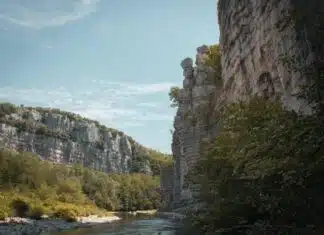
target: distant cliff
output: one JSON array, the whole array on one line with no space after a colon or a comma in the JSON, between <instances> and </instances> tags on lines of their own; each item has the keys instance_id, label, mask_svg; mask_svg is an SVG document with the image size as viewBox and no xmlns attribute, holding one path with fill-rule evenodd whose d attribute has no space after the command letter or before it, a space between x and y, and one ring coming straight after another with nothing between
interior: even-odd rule
<instances>
[{"instance_id":1,"label":"distant cliff","mask_svg":"<svg viewBox=\"0 0 324 235\"><path fill-rule=\"evenodd\" d=\"M171 160L169 156L145 147L139 144L132 138L120 131L105 127L96 121L87 119L75 114L54 109L35 107L19 107L9 103L2 103L0 106L0 143L7 147L22 151L26 151L36 153L43 159L49 160L58 163L69 164L76 163L105 172L140 172L157 175L159 173L161 165L168 164Z\"/></svg>"}]
</instances>

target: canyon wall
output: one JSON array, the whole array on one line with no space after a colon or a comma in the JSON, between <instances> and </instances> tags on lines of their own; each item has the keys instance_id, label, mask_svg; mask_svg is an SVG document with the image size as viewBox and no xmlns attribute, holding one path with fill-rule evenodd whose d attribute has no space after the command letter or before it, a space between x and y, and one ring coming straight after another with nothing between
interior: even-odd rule
<instances>
[{"instance_id":1,"label":"canyon wall","mask_svg":"<svg viewBox=\"0 0 324 235\"><path fill-rule=\"evenodd\" d=\"M215 76L215 71L204 63L207 56L208 47L204 45L198 48L194 67L192 58L185 58L181 63L184 77L183 83L183 87L180 91L178 109L174 121L174 128L172 145L172 149L175 160L173 167L173 188L172 195L168 198L172 198L172 202L167 203L173 208L180 208L190 203L194 203L194 195L197 190L196 185L191 185L185 181L185 176L189 170L196 162L199 156L200 147L200 143L204 140L216 135L218 129L209 122L213 113L211 113L214 97L217 96L221 86ZM162 171L162 175L169 175L168 170Z\"/></svg>"},{"instance_id":2,"label":"canyon wall","mask_svg":"<svg viewBox=\"0 0 324 235\"><path fill-rule=\"evenodd\" d=\"M175 130L173 136L172 149L175 159L173 177L173 184L172 201L168 203L175 209L190 205L194 200L194 193L197 186L185 183L185 176L189 170L200 156L200 147L203 141L217 136L218 130L217 125L211 121L215 112L220 105L239 100L245 100L254 95L260 95L267 98L279 97L286 107L309 114L312 110L305 100L295 97L301 90L301 85L313 83L312 78L301 73L305 68L314 69L324 68L323 63L324 48L323 43L323 23L324 1L318 0L307 1L291 0L218 0L218 15L220 31L220 43L222 55L222 82L216 81L212 69L204 65L203 61L206 54L207 46L198 47L197 51L196 66L194 67L191 59L187 58L181 63L184 73L184 81L180 96L180 102L174 121ZM297 65L297 69L291 65Z\"/></svg>"},{"instance_id":3,"label":"canyon wall","mask_svg":"<svg viewBox=\"0 0 324 235\"><path fill-rule=\"evenodd\" d=\"M6 147L22 151L32 152L38 154L42 159L65 164L77 163L104 172L140 172L148 174L159 174L157 158L153 159L151 157L152 153L159 156L159 153L144 147L136 142L130 137L120 131L108 128L95 121L87 119L75 114L52 109L38 108L27 108L14 106L10 104L1 104L0 111L0 142ZM161 154L162 159L164 154Z\"/></svg>"},{"instance_id":4,"label":"canyon wall","mask_svg":"<svg viewBox=\"0 0 324 235\"><path fill-rule=\"evenodd\" d=\"M224 85L222 94L227 102L245 99L255 94L270 97L278 96L288 108L307 113L311 111L309 107L304 100L295 98L300 91L301 85L310 83L309 77L302 75L301 71L309 65L313 66L314 61L318 61L323 53L322 38L319 34L323 27L323 21L319 22L324 9L324 3L320 0L305 1L295 0L218 0L218 18L220 29L220 43L222 50L222 64Z\"/></svg>"}]
</instances>

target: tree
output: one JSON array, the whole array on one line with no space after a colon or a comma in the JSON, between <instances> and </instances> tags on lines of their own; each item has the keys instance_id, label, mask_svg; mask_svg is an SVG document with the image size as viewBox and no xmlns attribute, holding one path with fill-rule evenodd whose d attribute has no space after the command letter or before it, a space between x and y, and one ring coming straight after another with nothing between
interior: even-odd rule
<instances>
[{"instance_id":1,"label":"tree","mask_svg":"<svg viewBox=\"0 0 324 235\"><path fill-rule=\"evenodd\" d=\"M221 72L221 52L220 45L216 44L214 45L209 46L208 57L208 58L205 62L207 65L213 68L217 71Z\"/></svg>"},{"instance_id":2,"label":"tree","mask_svg":"<svg viewBox=\"0 0 324 235\"><path fill-rule=\"evenodd\" d=\"M278 103L274 101L267 101L261 98L256 97L248 102L242 102L229 105L223 109L220 115L220 124L222 131L218 137L211 143L197 163L195 168L189 174L188 179L194 184L199 184L201 188L198 200L204 203L205 207L197 211L190 211L189 216L196 225L206 231L214 231L220 228L229 229L234 226L240 225L253 225L259 221L280 227L290 225L302 226L319 223L324 217L324 206L320 205L324 184L321 179L324 172L324 139L323 135L324 127L319 119L315 116L302 116L292 111L287 111Z\"/></svg>"},{"instance_id":3,"label":"tree","mask_svg":"<svg viewBox=\"0 0 324 235\"><path fill-rule=\"evenodd\" d=\"M171 102L171 107L178 107L180 102L180 96L181 88L174 86L173 88L172 86L169 92L169 98Z\"/></svg>"}]
</instances>

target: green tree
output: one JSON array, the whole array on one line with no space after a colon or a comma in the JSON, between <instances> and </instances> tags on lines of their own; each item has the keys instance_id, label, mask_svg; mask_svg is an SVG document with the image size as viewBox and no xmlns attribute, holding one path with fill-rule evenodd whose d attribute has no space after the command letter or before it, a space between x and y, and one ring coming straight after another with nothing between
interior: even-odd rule
<instances>
[{"instance_id":1,"label":"green tree","mask_svg":"<svg viewBox=\"0 0 324 235\"><path fill-rule=\"evenodd\" d=\"M232 104L224 108L220 115L220 124L222 131L218 137L208 146L202 149L203 156L189 175L187 180L200 185L201 189L198 198L205 206L202 210L188 212L193 223L205 231L216 231L219 227L228 229L234 226L252 225L259 221L280 227L288 225L303 226L310 223L319 223L324 217L324 206L320 206L320 196L323 192L324 184L320 179L324 172L324 138L321 134L324 130L323 122L315 116L302 116L292 111L287 111L278 103L274 101L268 101L255 97L251 101Z\"/></svg>"},{"instance_id":2,"label":"green tree","mask_svg":"<svg viewBox=\"0 0 324 235\"><path fill-rule=\"evenodd\" d=\"M171 101L171 105L169 106L174 107L178 107L179 105L180 100L180 96L181 88L174 86L175 87L171 87L169 93L169 100Z\"/></svg>"}]
</instances>

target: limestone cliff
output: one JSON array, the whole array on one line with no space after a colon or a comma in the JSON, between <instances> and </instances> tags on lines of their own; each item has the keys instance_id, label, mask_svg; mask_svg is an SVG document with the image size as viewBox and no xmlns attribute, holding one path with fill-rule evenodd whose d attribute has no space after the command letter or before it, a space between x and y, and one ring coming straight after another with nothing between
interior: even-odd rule
<instances>
[{"instance_id":1,"label":"limestone cliff","mask_svg":"<svg viewBox=\"0 0 324 235\"><path fill-rule=\"evenodd\" d=\"M195 186L186 184L185 180L185 176L190 168L194 165L199 156L200 148L200 144L203 140L208 138L217 134L217 128L210 122L213 114L213 102L214 98L220 91L221 85L216 76L214 69L206 65L203 61L207 58L208 46L202 46L196 49L198 50L194 67L193 60L189 58L184 59L181 64L184 76L183 87L180 91L178 109L174 121L174 129L172 147L173 154L175 158L173 178L173 189L172 196L168 197L173 199L167 203L168 207L178 208L191 202L193 198L195 190ZM162 174L161 178L163 178L163 174L170 175L167 168Z\"/></svg>"},{"instance_id":2,"label":"limestone cliff","mask_svg":"<svg viewBox=\"0 0 324 235\"><path fill-rule=\"evenodd\" d=\"M300 91L301 85L309 83L311 78L303 75L300 72L302 68L296 69L291 69L291 65L285 61L288 59L294 59L290 62L294 65L298 64L304 67L309 65L315 61L319 61L323 54L322 38L319 34L319 29L324 22L319 22L324 10L324 3L320 0L305 1L295 0L219 0L218 5L218 11L220 31L220 44L222 48L222 65L223 73L222 77L224 82L223 93L227 101L234 101L246 98L254 94L270 97L278 95L286 106L295 110L300 110L308 113L310 110L302 99L297 99L295 95Z\"/></svg>"},{"instance_id":3,"label":"limestone cliff","mask_svg":"<svg viewBox=\"0 0 324 235\"><path fill-rule=\"evenodd\" d=\"M173 136L172 149L175 160L173 168L173 184L172 201L168 201L169 207L178 208L187 205L194 197L195 185L185 184L184 178L188 171L199 157L202 140L217 136L218 128L211 120L216 120L213 116L220 105L239 100L245 100L254 95L260 95L267 98L279 97L288 108L309 113L311 109L304 99L300 99L295 96L301 89L302 85L312 83L311 78L302 73L303 69L324 69L323 63L324 47L322 42L323 34L318 34L318 28L323 29L323 19L324 5L324 1L318 0L307 1L277 0L218 0L218 9L220 34L222 81L216 81L212 69L202 63L206 55L207 46L197 48L196 68L191 59L187 58L181 64L184 70L184 80L180 95L180 102L174 122L175 130ZM285 62L285 58L294 58L293 63L299 63L299 69L292 69L291 64Z\"/></svg>"},{"instance_id":4,"label":"limestone cliff","mask_svg":"<svg viewBox=\"0 0 324 235\"><path fill-rule=\"evenodd\" d=\"M159 160L163 160L167 161L168 156L164 155L142 146L136 142L130 137L119 131L105 127L97 122L87 119L75 114L53 109L39 108L29 108L19 107L6 103L0 104L0 142L7 147L23 151L33 152L39 155L43 159L49 160L58 163L70 164L71 163L77 163L105 172L143 172L149 174L153 173L158 174Z\"/></svg>"}]
</instances>

